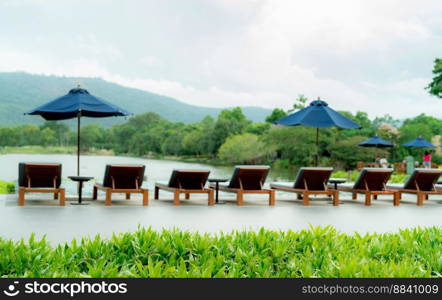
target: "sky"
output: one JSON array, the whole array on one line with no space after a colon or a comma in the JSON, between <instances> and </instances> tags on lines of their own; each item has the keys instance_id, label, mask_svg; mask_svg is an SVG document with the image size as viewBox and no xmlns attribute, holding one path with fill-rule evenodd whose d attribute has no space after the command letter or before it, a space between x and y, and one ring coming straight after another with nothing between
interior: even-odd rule
<instances>
[{"instance_id":1,"label":"sky","mask_svg":"<svg viewBox=\"0 0 442 300\"><path fill-rule=\"evenodd\" d=\"M400 119L415 116L421 113L441 118L442 112L442 100L428 94L425 88L431 80L434 59L442 56L442 6L438 0L388 0L340 0L336 1L320 0L299 1L295 0L160 0L0 0L0 72L23 71L38 74L91 77L99 77L112 82L173 97L190 104L213 107L258 106L269 108L290 108L300 93L313 100L319 97L337 110L366 111L371 118L388 114Z\"/></svg>"}]
</instances>

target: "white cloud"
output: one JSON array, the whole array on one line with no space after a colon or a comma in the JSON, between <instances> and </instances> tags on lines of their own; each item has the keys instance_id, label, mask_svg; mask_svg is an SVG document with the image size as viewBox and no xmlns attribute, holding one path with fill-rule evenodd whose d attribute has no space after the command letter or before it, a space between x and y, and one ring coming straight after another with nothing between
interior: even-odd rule
<instances>
[{"instance_id":1,"label":"white cloud","mask_svg":"<svg viewBox=\"0 0 442 300\"><path fill-rule=\"evenodd\" d=\"M148 66L152 66L157 65L161 63L159 59L153 56L147 56L140 59L140 62Z\"/></svg>"},{"instance_id":2,"label":"white cloud","mask_svg":"<svg viewBox=\"0 0 442 300\"><path fill-rule=\"evenodd\" d=\"M373 117L387 113L400 118L414 116L423 112L440 117L442 102L428 95L424 88L431 79L431 65L434 58L442 52L442 8L436 0L411 1L315 0L308 1L270 0L215 0L212 5L211 16L215 16L217 9L240 19L236 28L230 28L228 32L216 33L200 31L201 36L194 36L194 27L187 28L185 20L179 22L179 28L168 27L167 36L162 31L181 11L170 11L170 20L155 18L156 34L125 36L114 34L110 40L97 30L63 37L43 36L42 45L51 38L67 49L76 49L63 56L63 48L56 52L37 47L32 51L11 39L3 38L0 48L0 71L24 70L28 72L61 75L98 77L121 84L173 97L191 104L207 106L239 106L291 107L295 98L301 93L313 100L319 96L337 110L366 111ZM122 12L122 18L134 28L149 27L145 20L133 20ZM197 24L212 23L211 19L202 15L194 15L202 20ZM37 0L20 1L23 6ZM127 6L136 5L138 1L129 1ZM202 0L200 5L211 6ZM191 37L192 44L185 39Z\"/></svg>"}]
</instances>

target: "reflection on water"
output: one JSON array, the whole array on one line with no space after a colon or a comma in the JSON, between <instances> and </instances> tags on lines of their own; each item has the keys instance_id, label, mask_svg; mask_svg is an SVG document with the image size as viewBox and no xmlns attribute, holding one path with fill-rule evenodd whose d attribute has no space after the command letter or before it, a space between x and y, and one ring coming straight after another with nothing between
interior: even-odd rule
<instances>
[{"instance_id":1,"label":"reflection on water","mask_svg":"<svg viewBox=\"0 0 442 300\"><path fill-rule=\"evenodd\" d=\"M167 181L173 169L207 169L211 171L210 178L230 178L232 173L233 167L222 167L203 164L174 161L115 156L82 156L80 163L81 167L80 171L81 175L94 177L94 181L85 184L84 193L91 194L92 186L94 182L101 182L103 178L106 164L142 164L146 165L146 180L143 184L149 188L153 188L154 183L158 181ZM72 175L76 175L76 156L72 155L58 154L8 154L4 155L0 155L0 179L4 180L17 182L18 174L18 162L39 162L62 163L62 168L63 184L67 191L67 194L74 194L76 190L76 184L70 181L67 177ZM295 172L287 170L272 169L266 182L275 181L293 180Z\"/></svg>"}]
</instances>

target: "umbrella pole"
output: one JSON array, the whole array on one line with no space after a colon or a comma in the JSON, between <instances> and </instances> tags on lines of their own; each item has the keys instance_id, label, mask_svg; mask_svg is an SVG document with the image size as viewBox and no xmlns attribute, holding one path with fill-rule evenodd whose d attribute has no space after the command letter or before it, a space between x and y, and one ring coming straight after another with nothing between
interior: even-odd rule
<instances>
[{"instance_id":1,"label":"umbrella pole","mask_svg":"<svg viewBox=\"0 0 442 300\"><path fill-rule=\"evenodd\" d=\"M81 113L79 112L77 116L77 176L80 176L80 121Z\"/></svg>"},{"instance_id":2,"label":"umbrella pole","mask_svg":"<svg viewBox=\"0 0 442 300\"><path fill-rule=\"evenodd\" d=\"M316 135L316 143L317 149L316 158L315 165L318 166L319 164L319 128L317 128Z\"/></svg>"}]
</instances>

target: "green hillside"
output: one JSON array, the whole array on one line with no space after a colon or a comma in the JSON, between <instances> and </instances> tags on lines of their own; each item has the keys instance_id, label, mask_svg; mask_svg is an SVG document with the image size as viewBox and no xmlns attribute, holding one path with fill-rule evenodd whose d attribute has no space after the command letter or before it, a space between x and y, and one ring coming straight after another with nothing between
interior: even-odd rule
<instances>
[{"instance_id":1,"label":"green hillside","mask_svg":"<svg viewBox=\"0 0 442 300\"><path fill-rule=\"evenodd\" d=\"M135 114L144 113L150 111L154 112L171 121L181 121L187 123L200 121L207 115L216 116L222 109L195 106L184 103L172 98L128 87L105 81L99 78L82 78L36 75L20 72L0 73L0 125L16 125L26 123L40 124L43 120L37 116L24 116L24 112L65 94L79 83L93 94L120 106ZM270 110L258 107L243 107L243 112L251 121L263 121L270 112ZM104 126L109 126L117 123L124 122L124 118L106 118L104 119L84 119L85 123L98 122Z\"/></svg>"}]
</instances>

